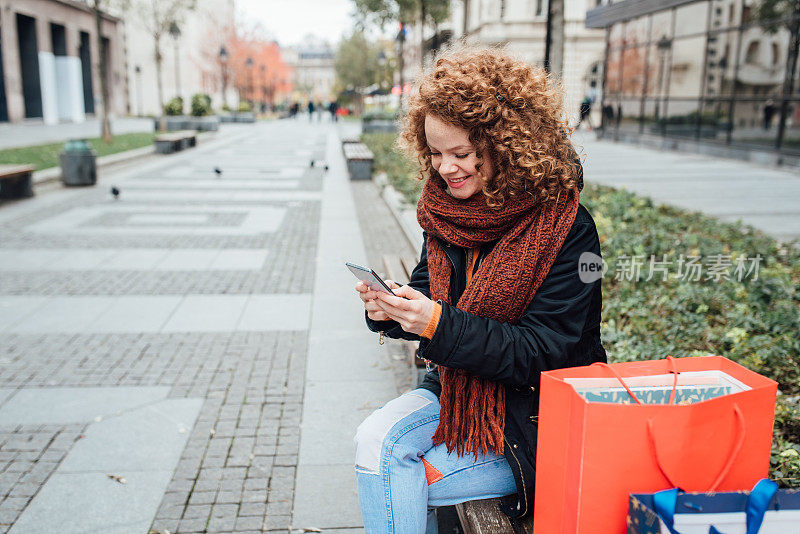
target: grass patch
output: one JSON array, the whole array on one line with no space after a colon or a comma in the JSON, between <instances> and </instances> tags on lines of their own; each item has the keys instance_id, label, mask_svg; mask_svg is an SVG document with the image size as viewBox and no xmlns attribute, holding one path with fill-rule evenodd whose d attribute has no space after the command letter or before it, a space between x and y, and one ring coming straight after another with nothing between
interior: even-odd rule
<instances>
[{"instance_id":1,"label":"grass patch","mask_svg":"<svg viewBox=\"0 0 800 534\"><path fill-rule=\"evenodd\" d=\"M12 148L0 150L0 164L33 164L36 170L59 166L59 153L63 150L64 142L58 142L32 146ZM99 157L143 147L153 143L154 133L144 132L123 134L114 136L112 143L106 145L99 137L88 139L88 141Z\"/></svg>"},{"instance_id":2,"label":"grass patch","mask_svg":"<svg viewBox=\"0 0 800 534\"><path fill-rule=\"evenodd\" d=\"M744 224L722 222L712 217L654 203L627 191L588 184L581 194L581 200L595 219L607 272L603 279L602 339L610 360L615 362L689 356L722 355L778 382L779 388L772 452L770 477L784 487L800 487L800 307L800 250L780 243ZM369 134L362 137L375 155L375 167L387 173L390 182L413 205L418 200L422 185L415 177L415 165L394 149L395 134ZM735 265L738 259L752 258L761 255L756 278L754 272L742 277L706 279L710 271L703 268L700 280L679 276L676 265L681 257L700 256L704 268L716 257L727 258ZM665 281L660 275L647 280L650 256L669 262ZM641 278L623 276L633 257L644 257Z\"/></svg>"}]
</instances>

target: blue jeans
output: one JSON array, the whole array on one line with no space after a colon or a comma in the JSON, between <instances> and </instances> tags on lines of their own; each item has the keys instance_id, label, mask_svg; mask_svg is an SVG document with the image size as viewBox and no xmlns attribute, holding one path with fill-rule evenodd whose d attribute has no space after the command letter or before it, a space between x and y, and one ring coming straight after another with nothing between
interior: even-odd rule
<instances>
[{"instance_id":1,"label":"blue jeans","mask_svg":"<svg viewBox=\"0 0 800 534\"><path fill-rule=\"evenodd\" d=\"M504 456L492 453L479 455L477 461L472 453L459 458L455 451L449 455L444 444L433 447L432 437L438 425L440 404L435 394L425 389L419 388L392 400L365 419L358 428L355 436L356 450L356 471L359 501L365 528L368 533L437 534L434 507L456 504L470 500L499 497L517 492L512 472Z\"/></svg>"}]
</instances>

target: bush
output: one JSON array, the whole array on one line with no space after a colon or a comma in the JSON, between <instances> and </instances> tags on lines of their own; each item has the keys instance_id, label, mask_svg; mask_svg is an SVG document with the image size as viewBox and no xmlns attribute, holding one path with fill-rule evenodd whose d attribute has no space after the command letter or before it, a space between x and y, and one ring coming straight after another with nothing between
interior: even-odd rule
<instances>
[{"instance_id":1,"label":"bush","mask_svg":"<svg viewBox=\"0 0 800 534\"><path fill-rule=\"evenodd\" d=\"M199 93L192 96L191 105L191 115L195 117L203 117L211 114L211 99L209 95Z\"/></svg>"},{"instance_id":2,"label":"bush","mask_svg":"<svg viewBox=\"0 0 800 534\"><path fill-rule=\"evenodd\" d=\"M237 111L240 112L248 112L252 111L252 107L250 103L246 101L241 101L238 105Z\"/></svg>"},{"instance_id":3,"label":"bush","mask_svg":"<svg viewBox=\"0 0 800 534\"><path fill-rule=\"evenodd\" d=\"M779 392L776 408L770 476L784 487L800 487L800 315L800 249L791 244L783 244L742 223L727 223L702 214L660 205L626 191L587 184L580 199L596 221L604 261L609 265L603 280L602 340L611 362L690 356L721 355L778 382ZM680 278L671 268L666 278L629 280L617 275L634 256L651 257L661 260L663 255L674 262L681 256L700 256L706 261L716 255L729 256L733 263L739 258L761 256L757 277L693 281ZM418 200L423 183L416 179L416 165L394 149L396 134L369 134L361 137L375 155L375 168L387 173L390 182L414 206Z\"/></svg>"},{"instance_id":4,"label":"bush","mask_svg":"<svg viewBox=\"0 0 800 534\"><path fill-rule=\"evenodd\" d=\"M221 108L222 111L225 112L229 112L231 111L231 107L226 103L224 103Z\"/></svg>"},{"instance_id":5,"label":"bush","mask_svg":"<svg viewBox=\"0 0 800 534\"><path fill-rule=\"evenodd\" d=\"M177 96L173 98L165 105L164 110L165 114L169 116L179 116L183 114L183 100L181 96Z\"/></svg>"},{"instance_id":6,"label":"bush","mask_svg":"<svg viewBox=\"0 0 800 534\"><path fill-rule=\"evenodd\" d=\"M397 120L398 114L394 111L389 110L385 109L371 109L364 112L361 117L362 121L385 120L393 121Z\"/></svg>"},{"instance_id":7,"label":"bush","mask_svg":"<svg viewBox=\"0 0 800 534\"><path fill-rule=\"evenodd\" d=\"M408 156L400 151L396 145L397 135L392 133L370 133L361 135L361 140L370 148L374 156L374 167L376 171L386 173L389 182L395 190L402 194L408 204L416 205L422 190L423 182L416 178L415 166Z\"/></svg>"}]
</instances>

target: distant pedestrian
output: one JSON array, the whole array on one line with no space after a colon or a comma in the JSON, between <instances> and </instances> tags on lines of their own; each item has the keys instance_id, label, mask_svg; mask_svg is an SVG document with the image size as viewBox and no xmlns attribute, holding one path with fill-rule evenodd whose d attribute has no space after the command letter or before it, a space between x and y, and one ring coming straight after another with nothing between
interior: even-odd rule
<instances>
[{"instance_id":1,"label":"distant pedestrian","mask_svg":"<svg viewBox=\"0 0 800 534\"><path fill-rule=\"evenodd\" d=\"M607 104L603 106L602 111L604 119L609 123L613 122L614 118L614 107L609 104Z\"/></svg>"},{"instance_id":2,"label":"distant pedestrian","mask_svg":"<svg viewBox=\"0 0 800 534\"><path fill-rule=\"evenodd\" d=\"M329 104L328 109L331 115L331 122L337 122L338 120L337 113L338 109L338 105L335 101L331 101Z\"/></svg>"},{"instance_id":3,"label":"distant pedestrian","mask_svg":"<svg viewBox=\"0 0 800 534\"><path fill-rule=\"evenodd\" d=\"M773 100L771 99L766 102L763 111L763 127L764 131L769 130L774 116L777 110Z\"/></svg>"},{"instance_id":4,"label":"distant pedestrian","mask_svg":"<svg viewBox=\"0 0 800 534\"><path fill-rule=\"evenodd\" d=\"M313 119L314 114L315 110L315 106L313 102L314 101L309 100L307 106L307 108L309 116L309 121L310 123Z\"/></svg>"},{"instance_id":5,"label":"distant pedestrian","mask_svg":"<svg viewBox=\"0 0 800 534\"><path fill-rule=\"evenodd\" d=\"M589 126L590 130L593 129L593 124L590 116L592 105L592 99L588 95L583 98L580 104L579 109L579 120L575 128L577 130L584 121L585 119Z\"/></svg>"},{"instance_id":6,"label":"distant pedestrian","mask_svg":"<svg viewBox=\"0 0 800 534\"><path fill-rule=\"evenodd\" d=\"M324 108L325 109L321 101L317 103L318 114L317 115L317 121L320 122L321 122L321 118L323 113Z\"/></svg>"}]
</instances>

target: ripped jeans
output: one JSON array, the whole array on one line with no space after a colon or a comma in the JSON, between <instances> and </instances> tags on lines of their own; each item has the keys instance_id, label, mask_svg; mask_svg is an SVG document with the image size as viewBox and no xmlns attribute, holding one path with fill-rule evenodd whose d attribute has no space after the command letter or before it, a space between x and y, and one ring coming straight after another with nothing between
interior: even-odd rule
<instances>
[{"instance_id":1,"label":"ripped jeans","mask_svg":"<svg viewBox=\"0 0 800 534\"><path fill-rule=\"evenodd\" d=\"M432 437L438 425L440 404L435 394L425 389L419 388L392 400L365 419L358 428L355 436L356 450L356 471L359 502L366 532L370 534L398 533L403 534L437 534L437 529L434 511L436 507L456 504L470 500L499 497L517 492L512 472L504 456L492 453L479 455L477 461L472 453L459 458L455 451L449 455L444 444L433 447Z\"/></svg>"}]
</instances>

